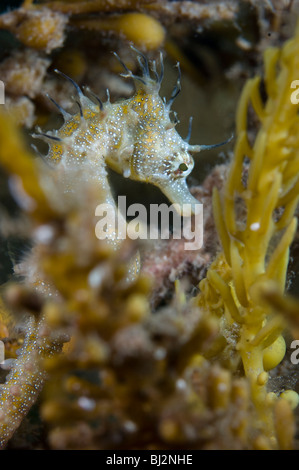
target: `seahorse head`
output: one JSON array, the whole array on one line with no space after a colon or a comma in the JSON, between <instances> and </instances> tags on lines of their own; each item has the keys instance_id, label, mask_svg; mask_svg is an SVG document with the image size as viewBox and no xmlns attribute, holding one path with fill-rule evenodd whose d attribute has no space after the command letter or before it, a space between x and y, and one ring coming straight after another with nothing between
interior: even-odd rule
<instances>
[{"instance_id":1,"label":"seahorse head","mask_svg":"<svg viewBox=\"0 0 299 470\"><path fill-rule=\"evenodd\" d=\"M131 168L132 166L131 178L137 180L146 182L157 186L175 206L178 211L183 213L183 206L192 205L191 212L194 212L194 204L198 204L197 200L193 198L187 186L186 179L194 167L194 161L189 151L189 144L181 138L170 119L168 111L160 97L155 96L155 101L159 103L153 107L155 110L150 119L148 114L145 118L141 118L137 127L136 138L133 153L131 159ZM156 108L159 108L164 109L159 113ZM146 101L152 100L152 97L147 97Z\"/></svg>"}]
</instances>

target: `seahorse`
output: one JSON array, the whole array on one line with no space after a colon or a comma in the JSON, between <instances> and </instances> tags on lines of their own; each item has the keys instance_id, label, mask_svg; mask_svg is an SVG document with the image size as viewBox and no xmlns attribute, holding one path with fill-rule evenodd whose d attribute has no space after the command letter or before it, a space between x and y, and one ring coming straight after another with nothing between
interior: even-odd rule
<instances>
[{"instance_id":1,"label":"seahorse","mask_svg":"<svg viewBox=\"0 0 299 470\"><path fill-rule=\"evenodd\" d=\"M61 128L48 134L39 133L32 136L46 140L49 145L47 160L65 169L81 166L83 179L85 174L98 179L99 183L106 193L106 202L114 204L107 176L106 165L127 178L152 184L159 188L182 215L184 215L184 206L189 205L193 208L198 202L191 194L188 188L186 179L193 169L194 161L191 154L223 145L231 140L212 145L189 145L192 121L190 118L188 137L184 140L176 130L176 120L172 118L171 106L181 89L181 71L178 63L178 79L168 102L161 98L159 93L164 73L163 56L160 52L160 71L157 70L156 61L149 62L146 56L131 46L137 54L138 62L142 72L141 76L133 74L115 52L114 54L124 68L123 77L133 79L135 84L135 92L132 97L111 104L109 97L104 104L88 87L83 90L69 77L56 69L56 72L68 79L74 86L78 108L78 113L70 114L51 98L52 102L57 106L64 119L64 123Z\"/></svg>"}]
</instances>

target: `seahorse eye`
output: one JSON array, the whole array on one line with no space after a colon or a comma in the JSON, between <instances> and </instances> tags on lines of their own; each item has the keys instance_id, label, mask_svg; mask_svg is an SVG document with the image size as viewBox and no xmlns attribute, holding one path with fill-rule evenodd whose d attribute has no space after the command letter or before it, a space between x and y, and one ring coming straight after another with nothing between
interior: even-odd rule
<instances>
[{"instance_id":1,"label":"seahorse eye","mask_svg":"<svg viewBox=\"0 0 299 470\"><path fill-rule=\"evenodd\" d=\"M179 166L179 170L183 171L187 171L188 169L187 165L185 163L181 163Z\"/></svg>"}]
</instances>

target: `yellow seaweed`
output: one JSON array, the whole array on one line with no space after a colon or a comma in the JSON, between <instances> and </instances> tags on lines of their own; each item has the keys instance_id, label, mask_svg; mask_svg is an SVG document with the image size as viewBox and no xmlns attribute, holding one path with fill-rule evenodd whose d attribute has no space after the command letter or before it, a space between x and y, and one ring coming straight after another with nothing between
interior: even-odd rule
<instances>
[{"instance_id":1,"label":"yellow seaweed","mask_svg":"<svg viewBox=\"0 0 299 470\"><path fill-rule=\"evenodd\" d=\"M297 220L295 214L299 196L298 192L299 126L298 107L291 102L291 84L299 74L299 26L295 36L284 45L281 51L276 48L266 50L264 55L265 71L266 103L262 100L260 92L261 78L257 77L248 80L243 90L236 114L237 132L234 156L221 198L218 190L214 188L213 203L215 220L223 251L210 267L206 279L200 282L202 292L197 300L199 304L209 306L211 294L220 296L221 302L218 314L226 317L226 325L234 323L239 331L236 350L241 357L245 373L250 382L252 398L258 413L261 424L274 447L288 448L293 440L290 432L287 442L278 435L278 444L275 438L273 403L268 398L266 370L273 368L284 358L285 348L282 334L287 324L281 308L273 311L271 291L279 298L284 294L290 247L297 229ZM248 124L247 117L250 104L261 122L252 146L247 135ZM288 405L278 405L277 409L280 417L282 408ZM276 417L276 423L282 418Z\"/></svg>"}]
</instances>

